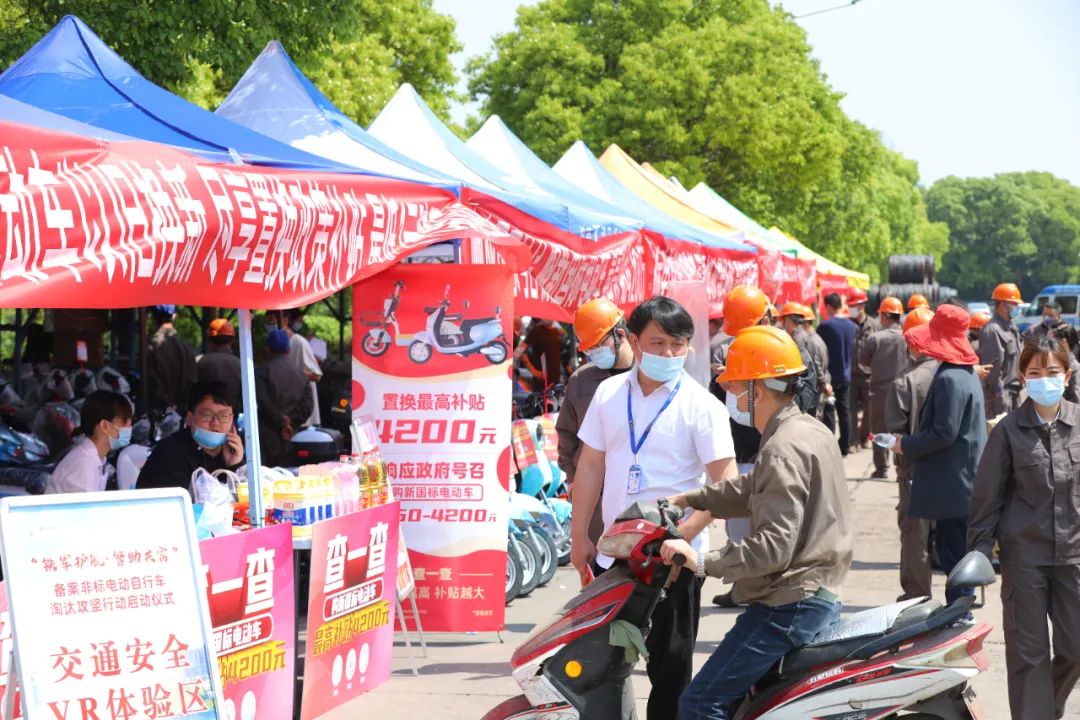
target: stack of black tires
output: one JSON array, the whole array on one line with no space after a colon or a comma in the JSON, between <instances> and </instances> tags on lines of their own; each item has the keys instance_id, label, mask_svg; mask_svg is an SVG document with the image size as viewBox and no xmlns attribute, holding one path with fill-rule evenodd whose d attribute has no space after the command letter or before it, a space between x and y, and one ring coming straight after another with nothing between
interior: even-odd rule
<instances>
[{"instance_id":1,"label":"stack of black tires","mask_svg":"<svg viewBox=\"0 0 1080 720\"><path fill-rule=\"evenodd\" d=\"M931 255L893 255L888 260L888 283L872 286L868 292L867 311L875 315L882 300L890 296L899 298L906 307L909 300L915 293L924 296L933 307L958 294L956 289L939 285L936 280L935 258Z\"/></svg>"}]
</instances>

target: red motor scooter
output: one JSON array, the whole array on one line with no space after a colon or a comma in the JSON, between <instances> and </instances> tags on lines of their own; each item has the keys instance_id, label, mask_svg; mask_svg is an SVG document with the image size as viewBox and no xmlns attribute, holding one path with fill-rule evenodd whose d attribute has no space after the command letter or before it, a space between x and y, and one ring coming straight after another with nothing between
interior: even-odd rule
<instances>
[{"instance_id":1,"label":"red motor scooter","mask_svg":"<svg viewBox=\"0 0 1080 720\"><path fill-rule=\"evenodd\" d=\"M992 628L986 624L970 626L959 623L970 610L974 596L963 596L946 607L928 597L871 609L849 616L820 635L813 643L788 653L753 689L735 710L734 720L804 720L808 718L867 720L910 717L925 720L980 720L984 717L968 681L989 667L982 645ZM485 715L483 720L625 720L636 717L630 676L635 664L626 660L624 647L610 644L610 624L623 620L647 635L651 616L673 570L663 564L658 552L664 540L679 537L676 527L681 512L662 501L657 505L639 503L628 508L598 542L598 550L616 559L614 566L587 586L549 621L538 625L511 657L512 672L524 694L503 702ZM947 579L949 588L963 589L987 586L996 581L990 561L980 553L969 553L956 567Z\"/></svg>"}]
</instances>

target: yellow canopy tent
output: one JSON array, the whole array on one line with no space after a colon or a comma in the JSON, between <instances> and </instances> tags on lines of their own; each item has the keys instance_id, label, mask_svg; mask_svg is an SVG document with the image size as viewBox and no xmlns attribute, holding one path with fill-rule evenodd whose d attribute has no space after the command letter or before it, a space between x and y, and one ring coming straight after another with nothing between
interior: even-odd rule
<instances>
[{"instance_id":1,"label":"yellow canopy tent","mask_svg":"<svg viewBox=\"0 0 1080 720\"><path fill-rule=\"evenodd\" d=\"M723 235L738 234L739 229L727 223L716 220L696 210L674 192L674 188L661 176L647 171L617 145L611 144L599 158L600 163L626 187L645 201L659 210L671 216L707 231Z\"/></svg>"}]
</instances>

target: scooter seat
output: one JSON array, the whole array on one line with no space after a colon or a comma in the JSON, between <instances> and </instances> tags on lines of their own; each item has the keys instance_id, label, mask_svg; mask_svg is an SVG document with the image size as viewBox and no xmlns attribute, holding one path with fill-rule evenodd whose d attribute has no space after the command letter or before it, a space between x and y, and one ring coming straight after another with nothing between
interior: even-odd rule
<instances>
[{"instance_id":1,"label":"scooter seat","mask_svg":"<svg viewBox=\"0 0 1080 720\"><path fill-rule=\"evenodd\" d=\"M778 667L778 674L783 677L821 665L842 660L874 640L895 634L899 635L905 630L925 621L943 608L939 602L926 598L919 598L900 603L871 609L857 613L826 629L810 644L792 651L784 657Z\"/></svg>"}]
</instances>

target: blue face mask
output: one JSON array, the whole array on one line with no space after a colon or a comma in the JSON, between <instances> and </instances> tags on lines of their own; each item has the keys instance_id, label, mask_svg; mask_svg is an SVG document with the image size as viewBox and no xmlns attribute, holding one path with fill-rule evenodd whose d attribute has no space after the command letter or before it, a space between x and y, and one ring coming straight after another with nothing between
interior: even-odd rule
<instances>
[{"instance_id":1,"label":"blue face mask","mask_svg":"<svg viewBox=\"0 0 1080 720\"><path fill-rule=\"evenodd\" d=\"M607 370L614 368L616 360L616 355L613 349L609 346L603 345L586 352L586 355L591 363L600 369Z\"/></svg>"},{"instance_id":2,"label":"blue face mask","mask_svg":"<svg viewBox=\"0 0 1080 720\"><path fill-rule=\"evenodd\" d=\"M1063 396L1065 387L1064 376L1054 376L1056 377L1035 378L1025 379L1028 394L1034 403L1046 407L1051 407L1059 403Z\"/></svg>"},{"instance_id":3,"label":"blue face mask","mask_svg":"<svg viewBox=\"0 0 1080 720\"><path fill-rule=\"evenodd\" d=\"M111 437L109 438L110 444L110 449L115 451L124 448L130 444L132 435L132 429L129 425L128 427L118 428L119 435L115 438Z\"/></svg>"},{"instance_id":4,"label":"blue face mask","mask_svg":"<svg viewBox=\"0 0 1080 720\"><path fill-rule=\"evenodd\" d=\"M1021 308L1017 305L1010 306L1010 318L1015 319L1020 316L1021 312Z\"/></svg>"},{"instance_id":5,"label":"blue face mask","mask_svg":"<svg viewBox=\"0 0 1080 720\"><path fill-rule=\"evenodd\" d=\"M1045 327L1051 327L1055 325L1056 321L1050 316L1044 316L1042 321Z\"/></svg>"},{"instance_id":6,"label":"blue face mask","mask_svg":"<svg viewBox=\"0 0 1080 720\"><path fill-rule=\"evenodd\" d=\"M197 444L206 449L215 449L220 447L226 443L226 434L224 433L207 430L196 426L193 431L193 437Z\"/></svg>"},{"instance_id":7,"label":"blue face mask","mask_svg":"<svg viewBox=\"0 0 1080 720\"><path fill-rule=\"evenodd\" d=\"M649 378L657 382L665 383L678 377L684 368L686 356L665 357L643 352L640 364L641 371Z\"/></svg>"}]
</instances>

